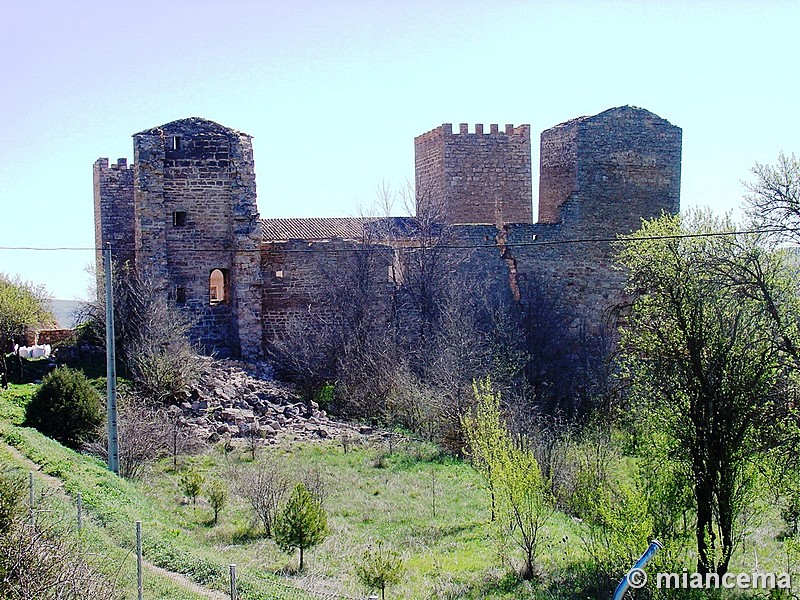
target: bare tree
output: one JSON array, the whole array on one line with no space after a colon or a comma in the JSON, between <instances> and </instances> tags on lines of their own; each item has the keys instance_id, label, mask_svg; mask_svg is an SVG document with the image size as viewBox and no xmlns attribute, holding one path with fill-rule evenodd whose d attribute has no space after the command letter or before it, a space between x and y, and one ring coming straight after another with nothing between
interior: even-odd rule
<instances>
[{"instance_id":1,"label":"bare tree","mask_svg":"<svg viewBox=\"0 0 800 600\"><path fill-rule=\"evenodd\" d=\"M248 466L239 467L232 478L236 482L236 493L248 501L252 509L255 520L263 526L266 537L272 537L276 517L281 506L286 499L291 488L291 482L287 474L285 462L276 457L263 457L259 462Z\"/></svg>"},{"instance_id":2,"label":"bare tree","mask_svg":"<svg viewBox=\"0 0 800 600\"><path fill-rule=\"evenodd\" d=\"M0 571L2 578L0 597L22 600L38 600L44 598L71 598L77 600L109 600L118 597L113 582L103 577L90 561L85 549L66 530L61 524L50 517L52 511L44 510L35 513L35 521L31 523L19 497L24 487L11 472L0 472L0 486L4 508L10 508L9 512L4 512L0 540ZM8 492L17 497L15 501L7 496ZM49 499L44 498L45 505Z\"/></svg>"},{"instance_id":3,"label":"bare tree","mask_svg":"<svg viewBox=\"0 0 800 600\"><path fill-rule=\"evenodd\" d=\"M171 416L165 409L153 405L131 390L127 390L120 394L118 409L119 455L120 475L125 478L134 479L138 478L148 463L161 457L169 455L173 440L173 428L165 428L165 422L174 422ZM107 460L107 440L104 431L98 440L87 445L87 450Z\"/></svg>"},{"instance_id":4,"label":"bare tree","mask_svg":"<svg viewBox=\"0 0 800 600\"><path fill-rule=\"evenodd\" d=\"M749 193L746 198L748 214L757 225L774 229L776 238L795 242L800 241L800 160L793 154L788 156L780 152L776 166L757 163L752 170L755 180L751 182L746 182L745 186Z\"/></svg>"},{"instance_id":5,"label":"bare tree","mask_svg":"<svg viewBox=\"0 0 800 600\"><path fill-rule=\"evenodd\" d=\"M202 365L196 351L188 339L193 322L187 315L169 302L165 294L157 288L149 277L138 273L127 264L114 269L113 291L114 296L116 345L122 359L141 392L154 402L166 403L183 393L196 382ZM105 300L101 293L95 301L84 305L81 311L81 319L88 322L87 335L99 346L105 345Z\"/></svg>"},{"instance_id":6,"label":"bare tree","mask_svg":"<svg viewBox=\"0 0 800 600\"><path fill-rule=\"evenodd\" d=\"M320 505L324 505L325 501L330 493L328 482L325 477L323 470L318 466L312 466L305 469L301 477L301 481L310 494Z\"/></svg>"}]
</instances>

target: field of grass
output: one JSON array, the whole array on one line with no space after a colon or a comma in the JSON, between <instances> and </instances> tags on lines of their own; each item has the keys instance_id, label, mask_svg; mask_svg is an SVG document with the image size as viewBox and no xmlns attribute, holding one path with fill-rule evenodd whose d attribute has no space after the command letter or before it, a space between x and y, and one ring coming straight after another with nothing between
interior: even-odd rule
<instances>
[{"instance_id":1,"label":"field of grass","mask_svg":"<svg viewBox=\"0 0 800 600\"><path fill-rule=\"evenodd\" d=\"M217 478L230 483L236 469L246 467L252 458L243 448L227 452L215 447L195 456L180 456L177 471L169 458L150 466L139 481L125 481L109 473L99 460L72 451L32 430L20 426L25 403L35 387L17 384L0 395L0 463L25 468L17 453L36 464L42 473L58 479L65 496L50 495L56 514L69 521L78 491L82 494L88 525L79 535L95 556L105 557L100 566L109 574L117 573L123 598L135 597L134 522L143 521L145 559L165 569L186 575L208 589L227 590L228 564L237 564L241 600L260 598L365 598L368 592L359 585L352 569L370 543L380 540L403 555L407 572L402 583L388 590L387 597L411 599L436 598L510 599L523 598L590 598L580 576L588 563L585 525L557 512L548 526L545 548L538 562L543 576L535 583L519 582L514 572L520 565L521 553L506 541L500 542L490 521L490 498L478 474L466 463L441 455L433 445L409 440L393 444L392 453L380 438L354 447L347 452L334 440L316 443L285 443L260 450L261 455L281 456L298 476L312 468L323 474L331 535L322 544L306 553L307 569L296 575L297 557L284 555L271 540L262 538L245 501L232 494L216 526L212 522L212 512L202 492L195 505L184 499L179 477L188 467L200 471L208 480ZM777 538L781 525L774 515L766 514L736 555L734 569L753 570L753 562L764 569L785 570L786 554ZM146 572L146 598L202 598L166 578Z\"/></svg>"}]
</instances>

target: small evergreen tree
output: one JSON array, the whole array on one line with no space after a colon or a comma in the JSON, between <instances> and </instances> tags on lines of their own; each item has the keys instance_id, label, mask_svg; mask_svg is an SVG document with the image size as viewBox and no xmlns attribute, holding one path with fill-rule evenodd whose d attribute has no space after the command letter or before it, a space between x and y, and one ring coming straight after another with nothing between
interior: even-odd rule
<instances>
[{"instance_id":1,"label":"small evergreen tree","mask_svg":"<svg viewBox=\"0 0 800 600\"><path fill-rule=\"evenodd\" d=\"M188 497L191 498L193 504L195 504L197 496L200 494L204 481L204 476L192 467L181 476L180 481L181 488Z\"/></svg>"},{"instance_id":2,"label":"small evergreen tree","mask_svg":"<svg viewBox=\"0 0 800 600\"><path fill-rule=\"evenodd\" d=\"M99 395L82 372L63 367L59 367L44 377L41 386L32 398L26 409L25 425L36 428L45 435L50 437L71 448L78 449L84 442L89 440L104 421L103 413Z\"/></svg>"},{"instance_id":3,"label":"small evergreen tree","mask_svg":"<svg viewBox=\"0 0 800 600\"><path fill-rule=\"evenodd\" d=\"M218 521L218 515L227 502L228 498L228 489L220 480L212 480L206 487L206 493L208 501L214 512L213 524L216 525Z\"/></svg>"},{"instance_id":4,"label":"small evergreen tree","mask_svg":"<svg viewBox=\"0 0 800 600\"><path fill-rule=\"evenodd\" d=\"M400 582L404 571L403 561L399 554L389 549L384 549L382 541L377 541L374 548L369 548L364 552L361 563L356 565L355 572L358 579L368 590L380 589L382 600L385 600L385 588Z\"/></svg>"},{"instance_id":5,"label":"small evergreen tree","mask_svg":"<svg viewBox=\"0 0 800 600\"><path fill-rule=\"evenodd\" d=\"M291 553L298 548L300 552L299 570L302 571L304 566L304 550L313 547L323 541L329 533L327 522L327 515L320 502L313 497L303 484L297 484L292 493L287 503L277 516L274 529L274 539L281 550L287 553Z\"/></svg>"}]
</instances>

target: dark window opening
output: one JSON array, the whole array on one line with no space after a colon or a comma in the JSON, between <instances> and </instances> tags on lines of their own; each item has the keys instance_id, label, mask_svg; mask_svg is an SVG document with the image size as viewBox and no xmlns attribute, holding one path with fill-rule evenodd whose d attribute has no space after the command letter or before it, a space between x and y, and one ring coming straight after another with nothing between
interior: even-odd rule
<instances>
[{"instance_id":1,"label":"dark window opening","mask_svg":"<svg viewBox=\"0 0 800 600\"><path fill-rule=\"evenodd\" d=\"M211 305L218 305L226 302L228 297L228 274L227 270L219 269L215 269L211 271L209 279L209 301Z\"/></svg>"},{"instance_id":2,"label":"dark window opening","mask_svg":"<svg viewBox=\"0 0 800 600\"><path fill-rule=\"evenodd\" d=\"M175 151L181 150L182 146L182 138L179 136L173 136L172 139L172 150L177 150Z\"/></svg>"},{"instance_id":3,"label":"dark window opening","mask_svg":"<svg viewBox=\"0 0 800 600\"><path fill-rule=\"evenodd\" d=\"M185 287L176 287L176 304L181 305L185 305L187 300L187 292Z\"/></svg>"},{"instance_id":4,"label":"dark window opening","mask_svg":"<svg viewBox=\"0 0 800 600\"><path fill-rule=\"evenodd\" d=\"M187 220L187 211L174 211L173 214L173 227L182 227L186 226Z\"/></svg>"}]
</instances>

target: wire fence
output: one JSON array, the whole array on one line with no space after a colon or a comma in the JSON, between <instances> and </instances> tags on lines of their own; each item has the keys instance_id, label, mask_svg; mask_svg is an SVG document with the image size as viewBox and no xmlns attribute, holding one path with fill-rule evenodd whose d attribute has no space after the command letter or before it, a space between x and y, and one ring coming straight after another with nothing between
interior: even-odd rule
<instances>
[{"instance_id":1,"label":"wire fence","mask_svg":"<svg viewBox=\"0 0 800 600\"><path fill-rule=\"evenodd\" d=\"M236 565L229 565L223 569L221 565L209 565L215 573L205 585L182 568L174 569L174 565L164 564L154 556L144 556L147 545L142 543L147 533L142 531L141 521L137 521L130 526L135 532L134 543L121 543L120 548L127 550L127 558L135 557L136 563L135 577L138 599L144 600L143 581L153 576L146 564L148 558L154 565L172 573L181 574L219 598L221 594L234 600L369 600L378 598L371 595L353 596L330 589L314 589L329 587L330 583L323 580L304 579L304 586L295 585L274 575L247 570L237 573ZM85 507L80 492L75 496L73 507L65 512L53 510L50 506L52 499L45 488L37 484L33 471L29 471L27 479L27 512L25 525L33 531L46 526L42 518L51 513L53 517L78 534L87 524Z\"/></svg>"}]
</instances>

